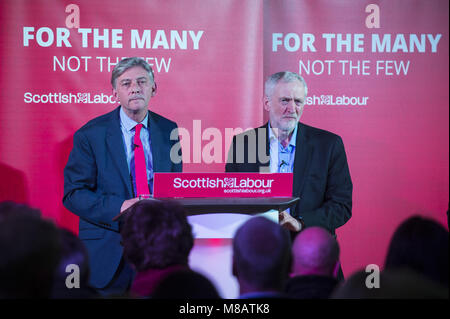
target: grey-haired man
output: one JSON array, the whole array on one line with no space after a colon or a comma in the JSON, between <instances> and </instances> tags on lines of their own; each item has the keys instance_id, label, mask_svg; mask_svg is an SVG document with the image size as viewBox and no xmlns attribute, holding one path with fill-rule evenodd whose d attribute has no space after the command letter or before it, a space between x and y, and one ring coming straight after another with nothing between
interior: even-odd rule
<instances>
[{"instance_id":1,"label":"grey-haired man","mask_svg":"<svg viewBox=\"0 0 450 319\"><path fill-rule=\"evenodd\" d=\"M230 149L226 168L226 172L290 172L294 174L293 189L293 196L300 196L300 201L290 212L285 211L280 214L280 224L292 231L293 236L305 227L318 226L325 228L334 235L335 229L346 223L352 215L352 184L343 142L340 136L333 133L306 125L299 121L304 109L307 93L307 86L305 80L298 74L291 72L279 72L269 76L265 83L264 109L269 113L269 121L263 126L243 133L234 137Z\"/></svg>"}]
</instances>

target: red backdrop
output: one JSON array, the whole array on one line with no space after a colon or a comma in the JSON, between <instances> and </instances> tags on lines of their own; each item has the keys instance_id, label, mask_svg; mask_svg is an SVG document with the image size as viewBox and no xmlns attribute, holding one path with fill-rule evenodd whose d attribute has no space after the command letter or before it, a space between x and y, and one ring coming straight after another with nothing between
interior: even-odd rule
<instances>
[{"instance_id":1,"label":"red backdrop","mask_svg":"<svg viewBox=\"0 0 450 319\"><path fill-rule=\"evenodd\" d=\"M138 56L147 58L155 70L158 93L151 103L151 109L177 122L190 136L183 136L185 172L221 172L231 136L227 129L255 127L267 120L262 107L262 88L265 75L286 69L302 73L308 83L310 100L302 119L305 123L335 132L343 137L354 184L353 218L338 231L344 272L349 273L370 263L382 265L390 237L399 223L412 214L421 213L447 225L449 160L448 31L448 0L372 1L367 3L351 1L260 1L256 0L202 1L148 1L140 0L99 2L82 0L76 1L79 11L73 11L69 1L27 1L5 0L0 3L0 85L3 89L0 98L0 198L29 203L62 226L76 231L78 219L62 206L63 170L71 148L73 133L90 119L113 109L118 104L108 99L111 95L109 61L115 63L119 57ZM378 4L378 15L366 10L368 3ZM357 98L367 102L362 105L351 105ZM381 44L371 43L375 33ZM208 153L216 162L207 162ZM372 22L366 25L368 16Z\"/></svg>"},{"instance_id":2,"label":"red backdrop","mask_svg":"<svg viewBox=\"0 0 450 319\"><path fill-rule=\"evenodd\" d=\"M309 86L310 105L306 106L301 121L339 134L343 138L354 186L353 199L353 218L336 232L342 249L343 269L347 273L371 263L382 265L391 236L398 224L413 214L421 214L432 218L447 226L447 218L449 183L449 126L448 1L324 1L266 1L264 9L264 75L281 70L293 70L304 76ZM366 17L375 24L373 10L365 8L371 3L377 4L379 9L379 28L367 28ZM338 98L342 97L366 99L366 105L339 104ZM389 46L380 47L371 39L386 39L390 36ZM421 40L418 46L414 42L411 51L410 38ZM273 46L281 37L273 34L282 34L282 45ZM428 36L434 40L435 53ZM309 46L303 47L303 38Z\"/></svg>"}]
</instances>

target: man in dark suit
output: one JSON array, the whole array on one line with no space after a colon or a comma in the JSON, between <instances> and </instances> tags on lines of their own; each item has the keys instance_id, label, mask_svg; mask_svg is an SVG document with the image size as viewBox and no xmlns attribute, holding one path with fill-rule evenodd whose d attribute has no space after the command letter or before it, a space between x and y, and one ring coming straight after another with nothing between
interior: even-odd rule
<instances>
[{"instance_id":1,"label":"man in dark suit","mask_svg":"<svg viewBox=\"0 0 450 319\"><path fill-rule=\"evenodd\" d=\"M121 105L111 112L91 120L74 134L73 148L64 171L64 193L63 202L66 208L80 217L79 228L79 236L86 246L89 254L91 273L91 285L104 295L120 295L127 291L134 277L134 271L123 259L119 224L111 219L138 201L140 195L148 195L152 193L154 172L182 172L181 154L171 154L171 147L179 142L176 123L148 110L150 99L156 94L156 86L152 69L145 60L138 58L127 58L120 61L113 70L111 80L114 96ZM140 135L134 137L137 129ZM142 183L146 191L142 192ZM143 159L139 164L138 157Z\"/></svg>"},{"instance_id":2,"label":"man in dark suit","mask_svg":"<svg viewBox=\"0 0 450 319\"><path fill-rule=\"evenodd\" d=\"M307 86L303 78L296 73L288 72L280 72L272 75L267 79L265 86L264 109L269 112L269 122L261 127L245 132L234 137L229 152L226 167L226 172L293 172L294 176L293 187L293 196L300 197L299 204L289 211L282 212L279 216L280 224L292 231L295 236L303 227L318 226L325 228L334 235L335 229L346 223L351 216L352 200L352 184L343 143L341 138L337 135L299 122L303 111L307 93Z\"/></svg>"}]
</instances>

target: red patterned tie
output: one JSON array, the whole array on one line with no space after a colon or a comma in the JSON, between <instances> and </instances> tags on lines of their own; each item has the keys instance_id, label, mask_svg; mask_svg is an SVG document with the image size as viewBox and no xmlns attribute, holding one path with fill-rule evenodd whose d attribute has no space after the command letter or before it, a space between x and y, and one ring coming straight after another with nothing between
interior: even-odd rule
<instances>
[{"instance_id":1,"label":"red patterned tie","mask_svg":"<svg viewBox=\"0 0 450 319\"><path fill-rule=\"evenodd\" d=\"M134 152L135 169L136 191L136 196L147 194L150 194L147 177L146 165L144 152L142 143L140 137L140 132L143 124L138 124L135 126L134 145L135 145Z\"/></svg>"}]
</instances>

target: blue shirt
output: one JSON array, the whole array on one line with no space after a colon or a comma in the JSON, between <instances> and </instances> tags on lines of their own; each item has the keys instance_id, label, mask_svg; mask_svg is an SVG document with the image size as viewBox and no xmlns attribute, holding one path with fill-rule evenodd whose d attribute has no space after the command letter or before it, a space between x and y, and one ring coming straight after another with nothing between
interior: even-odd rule
<instances>
[{"instance_id":1,"label":"blue shirt","mask_svg":"<svg viewBox=\"0 0 450 319\"><path fill-rule=\"evenodd\" d=\"M120 110L120 123L122 134L125 150L126 157L130 175L132 180L134 193L136 197L136 191L134 163L134 156L133 141L135 133L135 126L140 123L133 120L128 117L121 107ZM148 125L148 112L144 120L140 122L143 126L140 132L140 136L143 146L146 163L147 178L149 182L149 188L151 193L153 193L153 171L151 147L150 137Z\"/></svg>"},{"instance_id":2,"label":"blue shirt","mask_svg":"<svg viewBox=\"0 0 450 319\"><path fill-rule=\"evenodd\" d=\"M298 125L296 125L288 145L285 147L283 146L275 135L269 122L270 163L270 173L293 173L294 167L295 153L297 130ZM289 208L285 210L290 214L290 210Z\"/></svg>"},{"instance_id":3,"label":"blue shirt","mask_svg":"<svg viewBox=\"0 0 450 319\"><path fill-rule=\"evenodd\" d=\"M275 135L269 121L269 132L270 154L270 172L273 173L281 172L282 173L292 173L294 168L295 153L297 134L297 125L296 125L288 145L285 147L280 143L278 139Z\"/></svg>"}]
</instances>

